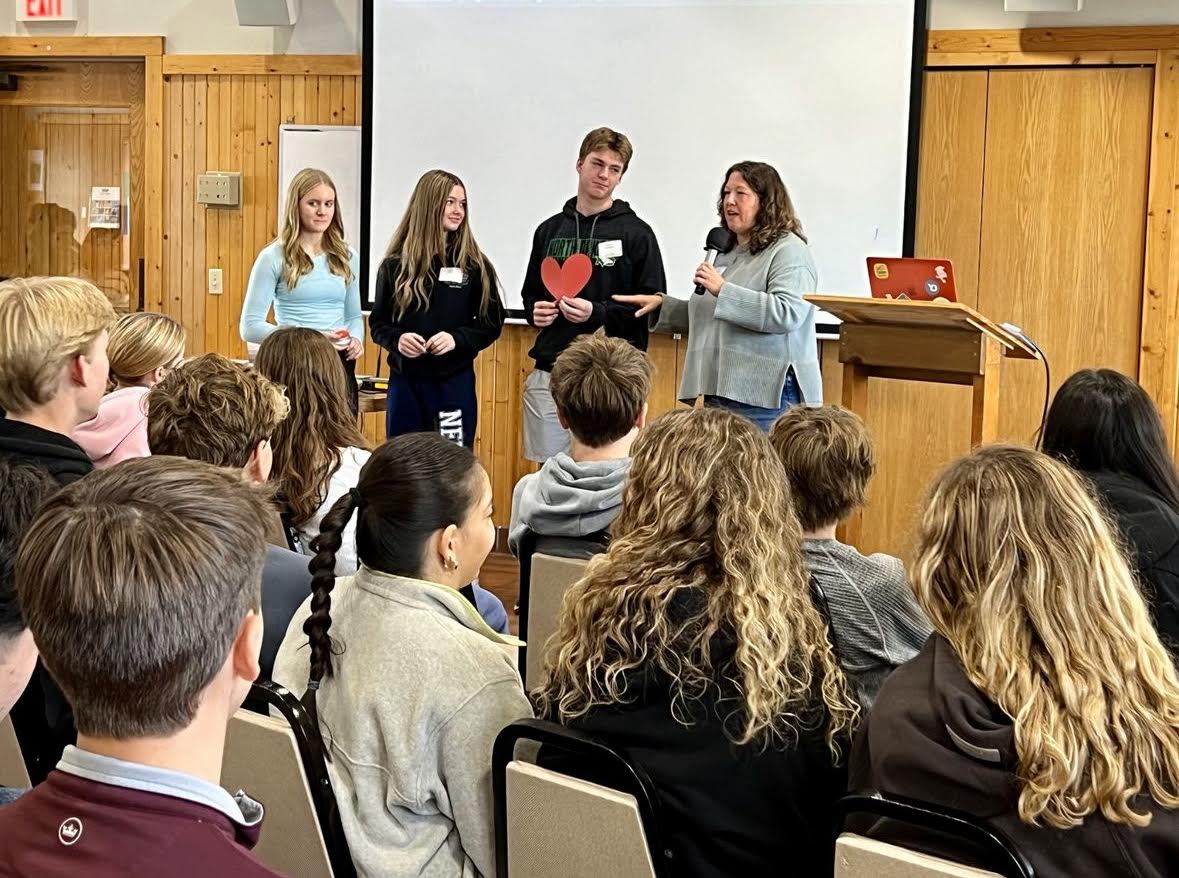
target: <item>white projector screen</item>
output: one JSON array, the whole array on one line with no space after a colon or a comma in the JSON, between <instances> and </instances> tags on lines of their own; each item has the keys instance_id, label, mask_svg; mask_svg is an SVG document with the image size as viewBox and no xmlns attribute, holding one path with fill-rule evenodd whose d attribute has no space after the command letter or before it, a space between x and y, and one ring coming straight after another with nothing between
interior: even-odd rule
<instances>
[{"instance_id":1,"label":"white projector screen","mask_svg":"<svg viewBox=\"0 0 1179 878\"><path fill-rule=\"evenodd\" d=\"M370 291L385 249L419 175L432 168L448 169L467 183L471 229L500 274L507 307L521 308L520 290L534 230L576 193L575 165L581 138L592 128L607 125L628 135L636 152L616 193L653 227L662 251L670 295L688 297L707 230L718 223L715 204L725 170L740 159L767 160L779 170L794 201L819 266L819 292L867 295L866 256L901 255L909 124L914 0L645 0L374 0L365 48L371 69L371 105L365 117L370 139L368 253Z\"/></svg>"}]
</instances>

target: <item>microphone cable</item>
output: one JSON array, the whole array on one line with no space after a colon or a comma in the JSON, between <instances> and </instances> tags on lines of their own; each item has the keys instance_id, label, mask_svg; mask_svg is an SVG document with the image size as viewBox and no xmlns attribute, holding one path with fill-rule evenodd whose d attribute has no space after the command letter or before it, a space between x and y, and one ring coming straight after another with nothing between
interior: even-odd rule
<instances>
[{"instance_id":1,"label":"microphone cable","mask_svg":"<svg viewBox=\"0 0 1179 878\"><path fill-rule=\"evenodd\" d=\"M1034 436L1035 440L1034 447L1039 448L1046 425L1047 416L1050 403L1051 383L1050 364L1042 349L1017 326L1010 323L1001 323L1000 327L1018 338L1032 348L1043 365L1044 373L1044 393L1041 420Z\"/></svg>"}]
</instances>

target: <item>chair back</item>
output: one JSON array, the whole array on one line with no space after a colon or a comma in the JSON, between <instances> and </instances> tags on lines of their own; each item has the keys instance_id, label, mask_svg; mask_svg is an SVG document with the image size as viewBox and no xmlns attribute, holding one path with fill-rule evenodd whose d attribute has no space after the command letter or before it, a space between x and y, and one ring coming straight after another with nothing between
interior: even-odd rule
<instances>
[{"instance_id":1,"label":"chair back","mask_svg":"<svg viewBox=\"0 0 1179 878\"><path fill-rule=\"evenodd\" d=\"M31 787L30 778L27 769L11 718L6 715L0 722L0 786L21 789L27 789Z\"/></svg>"},{"instance_id":2,"label":"chair back","mask_svg":"<svg viewBox=\"0 0 1179 878\"><path fill-rule=\"evenodd\" d=\"M858 794L843 797L836 805L837 827L852 816L876 818L866 838L845 833L837 841L836 878L856 878L861 875L873 878L952 876L968 878L1036 878L1033 867L1020 850L1000 831L970 814L920 801L876 793L869 795ZM919 846L958 851L975 866L968 866L912 849ZM905 846L885 842L891 834L905 839Z\"/></svg>"},{"instance_id":3,"label":"chair back","mask_svg":"<svg viewBox=\"0 0 1179 878\"><path fill-rule=\"evenodd\" d=\"M667 875L658 826L656 798L644 773L598 739L542 720L521 720L506 727L498 736L493 753L493 783L495 803L497 878L548 878L557 874L567 878L660 878ZM542 745L541 762L552 762L557 768L518 759L515 746L523 741ZM560 770L563 761L577 769L578 777ZM598 776L610 785L586 778L586 774Z\"/></svg>"},{"instance_id":4,"label":"chair back","mask_svg":"<svg viewBox=\"0 0 1179 878\"><path fill-rule=\"evenodd\" d=\"M887 843L844 832L837 840L834 878L1001 878L998 873L966 866Z\"/></svg>"},{"instance_id":5,"label":"chair back","mask_svg":"<svg viewBox=\"0 0 1179 878\"><path fill-rule=\"evenodd\" d=\"M238 710L229 724L221 777L222 785L232 792L241 789L262 803L266 810L265 825L254 854L271 869L293 878L355 878L355 871L339 819L318 731L294 695L279 685L268 681L253 684L249 701L255 705L267 704L277 716L264 716L245 708Z\"/></svg>"},{"instance_id":6,"label":"chair back","mask_svg":"<svg viewBox=\"0 0 1179 878\"><path fill-rule=\"evenodd\" d=\"M545 667L545 644L557 629L564 597L569 588L582 577L588 561L536 553L531 556L530 592L526 609L527 624L521 623L521 636L530 646L521 650L525 690L529 691L544 684L547 678ZM522 606L522 619L525 612Z\"/></svg>"}]
</instances>

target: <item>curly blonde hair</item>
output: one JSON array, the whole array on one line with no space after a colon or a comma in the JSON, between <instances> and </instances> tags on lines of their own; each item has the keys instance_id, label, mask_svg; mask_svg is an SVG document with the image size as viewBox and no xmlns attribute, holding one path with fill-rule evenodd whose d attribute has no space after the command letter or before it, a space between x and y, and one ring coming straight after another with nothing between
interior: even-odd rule
<instances>
[{"instance_id":1,"label":"curly blonde hair","mask_svg":"<svg viewBox=\"0 0 1179 878\"><path fill-rule=\"evenodd\" d=\"M1151 622L1147 608L1105 517L1069 467L1029 448L992 445L953 463L933 482L921 524L912 581L919 601L937 631L952 644L969 679L1012 719L1018 758L1019 816L1025 823L1069 829L1097 810L1111 823L1146 826L1151 815L1133 810L1134 797L1144 792L1165 809L1179 807L1179 677Z\"/></svg>"},{"instance_id":2,"label":"curly blonde hair","mask_svg":"<svg viewBox=\"0 0 1179 878\"><path fill-rule=\"evenodd\" d=\"M549 679L534 695L540 714L567 723L598 707L628 701L627 673L646 666L670 679L673 717L688 726L700 707L719 699L735 699L740 706L725 722L726 733L735 744L796 742L799 730L824 729L833 755L840 758L842 742L854 727L858 712L828 639L827 625L813 602L800 552L801 530L792 510L783 470L765 436L750 421L720 409L678 410L660 417L637 438L622 511L615 522L609 551L591 561L583 578L565 596L559 627L548 649Z\"/></svg>"}]
</instances>

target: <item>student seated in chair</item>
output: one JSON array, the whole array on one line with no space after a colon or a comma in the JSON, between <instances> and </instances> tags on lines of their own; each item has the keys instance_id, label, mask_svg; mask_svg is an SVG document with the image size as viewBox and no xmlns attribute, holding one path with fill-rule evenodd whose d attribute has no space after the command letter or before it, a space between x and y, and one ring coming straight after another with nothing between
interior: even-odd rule
<instances>
[{"instance_id":1,"label":"student seated in chair","mask_svg":"<svg viewBox=\"0 0 1179 878\"><path fill-rule=\"evenodd\" d=\"M14 576L14 566L18 548L29 523L44 499L58 488L46 471L33 466L0 459L0 720L13 711L15 725L28 728L15 714L23 710L35 712L34 721L39 720L43 708L39 697L29 699L16 706L17 701L28 686L37 662L37 648L27 627L17 599ZM20 795L20 790L0 788L0 804L6 804ZM34 684L33 693L39 696L39 689Z\"/></svg>"},{"instance_id":2,"label":"student seated in chair","mask_svg":"<svg viewBox=\"0 0 1179 878\"><path fill-rule=\"evenodd\" d=\"M950 464L931 484L918 531L912 585L935 630L917 657L893 673L885 683L857 741L852 760L852 789L877 791L965 811L997 828L1025 854L1039 878L1165 878L1179 874L1179 675L1152 624L1148 609L1110 525L1076 473L1064 464L1024 447L988 446Z\"/></svg>"},{"instance_id":3,"label":"student seated in chair","mask_svg":"<svg viewBox=\"0 0 1179 878\"><path fill-rule=\"evenodd\" d=\"M792 407L774 423L769 438L783 464L803 534L803 557L821 592L831 625L836 652L862 706L867 711L888 674L917 654L932 628L916 605L901 560L885 554L862 555L857 549L836 539L836 526L864 504L868 485L875 468L875 453L870 435L858 415L837 406L803 407Z\"/></svg>"},{"instance_id":4,"label":"student seated in chair","mask_svg":"<svg viewBox=\"0 0 1179 878\"><path fill-rule=\"evenodd\" d=\"M551 457L537 473L524 476L514 488L509 533L509 546L517 553L522 536L529 530L540 536L584 538L607 529L619 513L624 484L630 467L630 449L646 418L652 371L647 355L620 338L584 334L571 343L557 358L551 373L551 390L560 423L570 433L571 449Z\"/></svg>"},{"instance_id":5,"label":"student seated in chair","mask_svg":"<svg viewBox=\"0 0 1179 878\"><path fill-rule=\"evenodd\" d=\"M313 544L313 595L291 622L276 660L274 679L296 694L319 725L328 748L329 770L349 848L359 875L458 878L495 875L491 757L495 737L509 722L533 715L516 671L515 652L521 641L495 633L457 589L476 576L495 540L490 479L471 451L433 432L398 436L375 450L360 472L358 482L327 511ZM354 576L334 577L342 535L354 518L359 570Z\"/></svg>"},{"instance_id":6,"label":"student seated in chair","mask_svg":"<svg viewBox=\"0 0 1179 878\"><path fill-rule=\"evenodd\" d=\"M272 457L269 441L279 423L287 417L288 405L283 389L257 372L211 352L184 363L153 387L149 395L148 442L153 454L178 456L239 470L244 480L255 485L265 483L270 475ZM272 543L267 547L262 579L262 612L266 623L260 659L263 679L269 679L280 642L296 609L310 593L311 578L306 557ZM273 527L281 527L276 507L268 523Z\"/></svg>"},{"instance_id":7,"label":"student seated in chair","mask_svg":"<svg viewBox=\"0 0 1179 878\"><path fill-rule=\"evenodd\" d=\"M833 862L834 804L846 790L846 774L840 767L858 711L828 639L828 627L815 604L799 549L800 529L792 510L784 473L766 437L752 421L722 408L672 411L655 420L636 440L623 505L608 552L592 561L584 577L567 593L559 626L547 649L549 681L533 694L541 716L600 737L645 770L660 797L662 840L671 854L672 874L694 878L764 875L830 876Z\"/></svg>"},{"instance_id":8,"label":"student seated in chair","mask_svg":"<svg viewBox=\"0 0 1179 878\"><path fill-rule=\"evenodd\" d=\"M42 507L25 536L16 562L17 595L44 662L73 707L78 736L46 781L0 810L0 874L30 878L277 876L249 853L260 832L263 808L243 793L232 796L218 785L227 725L257 676L262 627L259 604L268 501L258 490L222 468L167 456L130 460L64 488Z\"/></svg>"}]
</instances>

